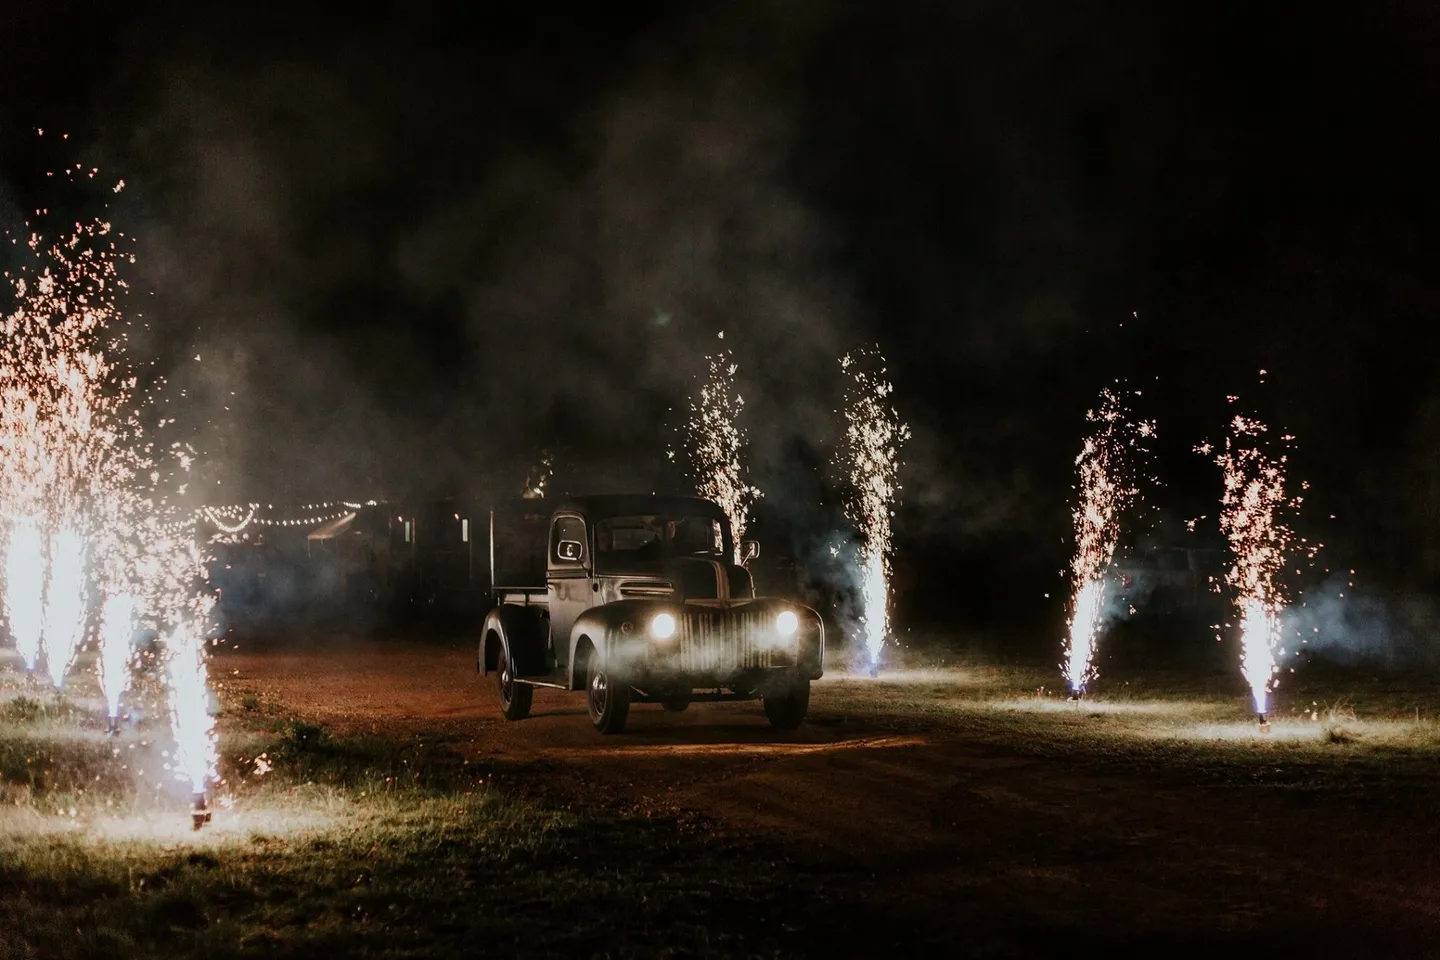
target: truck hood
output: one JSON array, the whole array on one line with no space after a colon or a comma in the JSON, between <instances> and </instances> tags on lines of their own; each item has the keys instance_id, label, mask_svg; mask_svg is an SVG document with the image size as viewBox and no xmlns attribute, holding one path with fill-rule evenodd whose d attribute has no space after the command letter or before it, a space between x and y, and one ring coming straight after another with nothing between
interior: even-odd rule
<instances>
[{"instance_id":1,"label":"truck hood","mask_svg":"<svg viewBox=\"0 0 1440 960\"><path fill-rule=\"evenodd\" d=\"M649 570L636 569L633 573L615 575L617 599L668 598L681 601L704 600L740 600L754 598L753 583L748 572L743 567L717 560L687 557L658 562Z\"/></svg>"}]
</instances>

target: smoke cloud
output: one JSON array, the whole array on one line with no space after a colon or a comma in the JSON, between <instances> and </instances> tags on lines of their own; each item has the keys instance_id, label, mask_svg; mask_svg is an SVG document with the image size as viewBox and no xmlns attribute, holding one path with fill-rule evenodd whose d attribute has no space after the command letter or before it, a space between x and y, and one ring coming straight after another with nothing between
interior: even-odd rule
<instances>
[{"instance_id":1,"label":"smoke cloud","mask_svg":"<svg viewBox=\"0 0 1440 960\"><path fill-rule=\"evenodd\" d=\"M518 492L526 469L543 447L558 450L557 489L650 488L668 482L660 426L677 426L705 353L724 345L735 351L748 407L766 426L753 431L753 467L762 486L786 486L795 438L822 443L835 428L828 384L840 387L835 357L857 339L850 294L831 268L824 223L790 183L795 108L767 85L765 58L740 58L718 42L677 54L707 25L663 22L641 37L624 70L590 65L567 76L551 60L527 61L523 50L478 68L467 54L427 56L381 36L328 44L322 56L217 64L168 48L126 92L142 104L142 122L111 135L108 166L129 180L116 217L143 240L133 283L145 292L149 326L133 339L136 354L160 356L206 455L204 482L216 501ZM781 28L792 53L805 38L767 12L760 22L732 21L737 43Z\"/></svg>"},{"instance_id":2,"label":"smoke cloud","mask_svg":"<svg viewBox=\"0 0 1440 960\"><path fill-rule=\"evenodd\" d=\"M1440 628L1440 613L1431 597L1416 594L1388 593L1350 586L1347 577L1337 575L1306 594L1282 614L1282 639L1289 654L1310 655L1344 664L1366 664L1379 667L1432 665L1440 661L1440 650L1434 641Z\"/></svg>"},{"instance_id":3,"label":"smoke cloud","mask_svg":"<svg viewBox=\"0 0 1440 960\"><path fill-rule=\"evenodd\" d=\"M1214 468L1188 452L1227 416L1223 395L1247 391L1263 367L1280 410L1261 412L1303 440L1294 475L1313 484L1305 510L1350 527L1323 539L1390 583L1433 588L1440 562L1425 545L1436 524L1435 411L1411 416L1434 387L1427 351L1399 349L1440 301L1414 238L1428 236L1435 152L1423 125L1389 123L1396 114L1425 115L1426 67L1408 11L1378 12L1362 37L1340 21L1246 20L1215 5L1077 11L1064 3L869 5L761 0L677 12L675 5L634 4L558 18L532 4L494 3L472 18L421 9L262 12L38 10L13 31L12 86L59 98L61 85L30 82L64 55L86 112L69 144L128 188L111 202L113 218L137 243L132 351L172 381L166 394L203 453L198 480L212 502L515 493L543 448L555 452L554 492L680 486L665 452L706 354L725 342L739 361L754 479L771 504L835 502L829 456L840 428L839 354L872 341L889 357L897 407L911 428L897 526L897 561L937 572L936 606L957 577L1004 617L1029 608L1066 560L1073 461L1095 389L1119 375L1146 387L1146 416L1158 420L1165 495L1186 516L1210 511L1220 492ZM23 159L7 159L0 215L19 217L32 206ZM89 56L67 17L104 17L104 56ZM1327 68L1337 41L1377 68L1352 77ZM834 529L822 511L795 519L821 541ZM8 107L6 130L32 128Z\"/></svg>"}]
</instances>

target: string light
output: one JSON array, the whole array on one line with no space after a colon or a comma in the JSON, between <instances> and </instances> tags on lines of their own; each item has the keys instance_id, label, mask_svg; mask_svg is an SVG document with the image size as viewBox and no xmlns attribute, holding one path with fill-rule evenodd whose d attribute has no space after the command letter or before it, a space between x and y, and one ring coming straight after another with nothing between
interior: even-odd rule
<instances>
[{"instance_id":1,"label":"string light","mask_svg":"<svg viewBox=\"0 0 1440 960\"><path fill-rule=\"evenodd\" d=\"M299 509L309 515L286 518L264 517L256 515L262 510L273 511L275 505L254 503L213 507L203 507L196 510L192 524L202 518L206 519L223 534L234 536L250 527L275 528L312 527L341 518L364 507L378 505L376 500L362 502L340 501L309 503L302 505Z\"/></svg>"},{"instance_id":2,"label":"string light","mask_svg":"<svg viewBox=\"0 0 1440 960\"><path fill-rule=\"evenodd\" d=\"M221 520L215 510L208 508L201 508L199 512L203 512L215 526L225 533L232 534L240 532L254 519L255 508L253 504L243 520L233 526L228 525Z\"/></svg>"}]
</instances>

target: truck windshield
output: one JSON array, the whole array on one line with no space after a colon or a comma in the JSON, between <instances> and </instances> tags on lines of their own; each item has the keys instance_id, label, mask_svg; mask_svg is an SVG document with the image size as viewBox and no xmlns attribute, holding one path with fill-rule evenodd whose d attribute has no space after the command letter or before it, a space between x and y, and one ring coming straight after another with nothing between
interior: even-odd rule
<instances>
[{"instance_id":1,"label":"truck windshield","mask_svg":"<svg viewBox=\"0 0 1440 960\"><path fill-rule=\"evenodd\" d=\"M707 517L669 517L658 515L634 515L601 519L595 522L595 547L597 564L615 570L632 563L644 563L676 557L695 556L717 559L726 558L723 530L720 521Z\"/></svg>"}]
</instances>

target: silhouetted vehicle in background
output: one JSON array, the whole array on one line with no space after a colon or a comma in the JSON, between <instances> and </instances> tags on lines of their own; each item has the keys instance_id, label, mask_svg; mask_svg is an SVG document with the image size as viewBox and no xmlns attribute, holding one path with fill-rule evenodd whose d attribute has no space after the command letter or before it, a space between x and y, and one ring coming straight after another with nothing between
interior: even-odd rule
<instances>
[{"instance_id":1,"label":"silhouetted vehicle in background","mask_svg":"<svg viewBox=\"0 0 1440 960\"><path fill-rule=\"evenodd\" d=\"M760 700L772 725L781 730L800 726L808 710L811 681L823 675L824 625L814 609L786 599L757 597L747 567L735 563L735 547L727 517L715 503L697 498L642 495L576 497L559 503L542 521L523 507L496 508L488 526L496 605L486 616L478 649L477 670L497 675L501 711L508 720L521 720L529 714L536 685L586 693L590 719L602 734L623 731L631 703L658 703L671 712L685 709L693 700ZM741 559L756 557L759 544L746 541Z\"/></svg>"},{"instance_id":2,"label":"silhouetted vehicle in background","mask_svg":"<svg viewBox=\"0 0 1440 960\"><path fill-rule=\"evenodd\" d=\"M1224 608L1223 582L1226 566L1226 552L1220 548L1164 547L1147 550L1116 560L1111 567L1117 597L1134 608L1138 616L1168 616L1181 613L1201 613Z\"/></svg>"}]
</instances>

